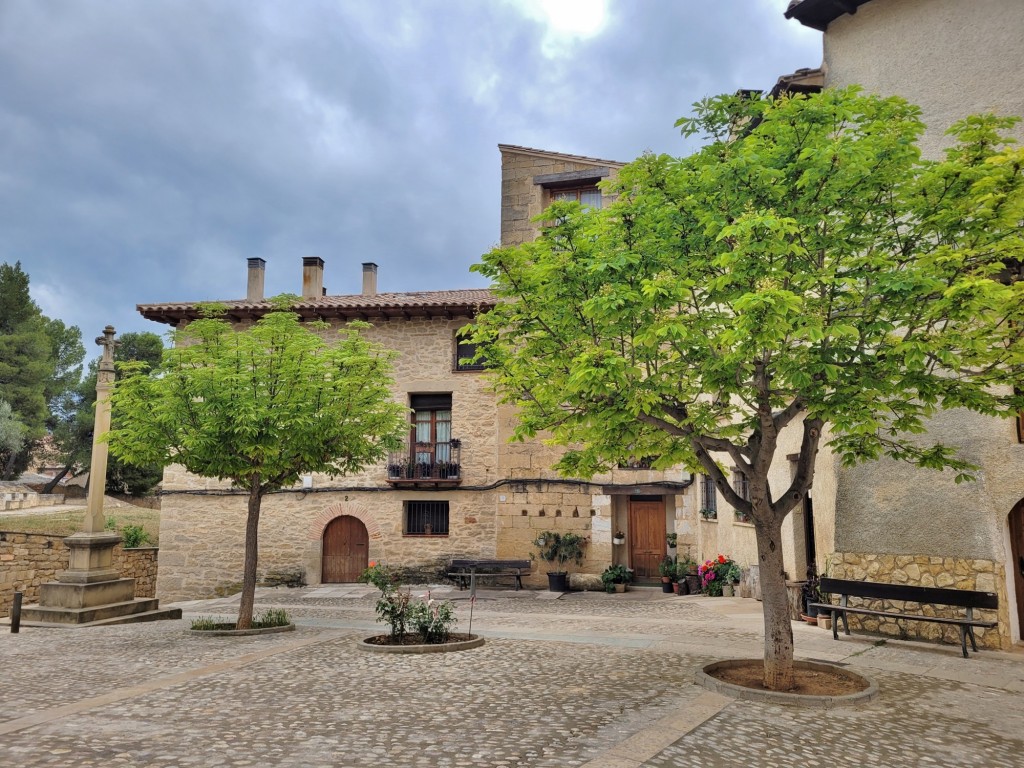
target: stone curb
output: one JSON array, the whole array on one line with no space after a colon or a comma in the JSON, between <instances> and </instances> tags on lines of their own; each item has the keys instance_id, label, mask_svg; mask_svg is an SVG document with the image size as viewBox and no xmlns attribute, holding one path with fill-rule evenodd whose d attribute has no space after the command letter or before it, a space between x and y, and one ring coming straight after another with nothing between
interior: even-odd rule
<instances>
[{"instance_id":1,"label":"stone curb","mask_svg":"<svg viewBox=\"0 0 1024 768\"><path fill-rule=\"evenodd\" d=\"M357 641L358 647L365 651L378 653L409 654L444 653L471 649L482 646L485 642L484 637L477 635L468 640L455 642L412 645L382 645L371 643L366 640Z\"/></svg>"},{"instance_id":2,"label":"stone curb","mask_svg":"<svg viewBox=\"0 0 1024 768\"><path fill-rule=\"evenodd\" d=\"M695 675L695 683L711 691L743 700L764 701L787 705L823 709L852 706L871 701L878 697L878 687L874 680L866 676L834 665L807 661L793 661L795 668L830 672L854 679L867 682L868 686L865 690L856 693L838 696L826 696L808 695L748 688L724 682L715 678L709 673L717 670L746 665L753 661L760 663L761 659L731 659L712 663L697 671Z\"/></svg>"},{"instance_id":3,"label":"stone curb","mask_svg":"<svg viewBox=\"0 0 1024 768\"><path fill-rule=\"evenodd\" d=\"M293 622L287 625L279 626L247 629L245 630L229 629L207 630L187 629L186 634L193 636L218 637L238 637L278 633L292 631L296 630L296 626Z\"/></svg>"}]
</instances>

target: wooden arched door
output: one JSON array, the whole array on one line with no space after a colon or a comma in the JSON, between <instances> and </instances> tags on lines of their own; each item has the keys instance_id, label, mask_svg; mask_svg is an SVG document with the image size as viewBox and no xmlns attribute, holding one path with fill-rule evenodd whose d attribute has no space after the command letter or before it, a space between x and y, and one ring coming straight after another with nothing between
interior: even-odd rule
<instances>
[{"instance_id":1,"label":"wooden arched door","mask_svg":"<svg viewBox=\"0 0 1024 768\"><path fill-rule=\"evenodd\" d=\"M1021 639L1024 640L1024 500L1020 500L1009 514L1009 529L1011 544L1011 554L1012 562L1008 564L1013 574L1016 595L1018 626Z\"/></svg>"},{"instance_id":2,"label":"wooden arched door","mask_svg":"<svg viewBox=\"0 0 1024 768\"><path fill-rule=\"evenodd\" d=\"M324 530L322 545L322 583L337 583L356 582L368 565L368 533L364 524L354 516L343 515L332 520Z\"/></svg>"}]
</instances>

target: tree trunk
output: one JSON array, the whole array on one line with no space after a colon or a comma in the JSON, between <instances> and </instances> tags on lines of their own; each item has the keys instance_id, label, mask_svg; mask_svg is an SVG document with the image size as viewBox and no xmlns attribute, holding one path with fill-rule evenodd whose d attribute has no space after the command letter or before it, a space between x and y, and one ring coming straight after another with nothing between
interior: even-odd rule
<instances>
[{"instance_id":1,"label":"tree trunk","mask_svg":"<svg viewBox=\"0 0 1024 768\"><path fill-rule=\"evenodd\" d=\"M764 646L764 685L768 690L785 691L794 688L793 663L794 647L783 561L781 529L781 519L763 522L755 518L755 525L761 585L765 635ZM775 517L770 512L764 517Z\"/></svg>"},{"instance_id":2,"label":"tree trunk","mask_svg":"<svg viewBox=\"0 0 1024 768\"><path fill-rule=\"evenodd\" d=\"M42 493L47 494L51 494L62 478L73 468L73 462L65 466L51 481L47 483L43 489Z\"/></svg>"},{"instance_id":3,"label":"tree trunk","mask_svg":"<svg viewBox=\"0 0 1024 768\"><path fill-rule=\"evenodd\" d=\"M259 480L253 480L249 496L246 526L244 567L241 597L236 629L251 629L254 607L254 597L257 574L258 546L258 528L262 494L259 488Z\"/></svg>"}]
</instances>

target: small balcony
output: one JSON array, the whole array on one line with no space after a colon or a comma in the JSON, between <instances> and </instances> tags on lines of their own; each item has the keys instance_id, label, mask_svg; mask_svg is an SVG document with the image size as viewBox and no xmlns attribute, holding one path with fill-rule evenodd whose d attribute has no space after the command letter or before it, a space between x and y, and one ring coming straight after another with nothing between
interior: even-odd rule
<instances>
[{"instance_id":1,"label":"small balcony","mask_svg":"<svg viewBox=\"0 0 1024 768\"><path fill-rule=\"evenodd\" d=\"M426 443L420 442L409 443L401 450L389 454L387 465L387 482L394 486L454 486L462 483L461 468L461 442L455 438L447 442Z\"/></svg>"}]
</instances>

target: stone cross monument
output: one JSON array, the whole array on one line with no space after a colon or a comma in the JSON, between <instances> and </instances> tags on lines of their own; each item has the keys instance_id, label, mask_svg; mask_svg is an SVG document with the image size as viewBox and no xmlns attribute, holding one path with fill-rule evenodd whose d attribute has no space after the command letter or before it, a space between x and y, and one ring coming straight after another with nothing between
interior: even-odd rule
<instances>
[{"instance_id":1,"label":"stone cross monument","mask_svg":"<svg viewBox=\"0 0 1024 768\"><path fill-rule=\"evenodd\" d=\"M57 581L40 585L39 603L22 609L24 624L31 625L83 626L181 617L181 608L160 609L157 598L135 598L135 578L123 578L113 561L114 549L121 540L119 533L105 531L104 500L108 447L101 439L110 430L111 416L110 396L115 378L114 357L115 329L108 324L96 341L103 349L97 377L97 395L91 460L87 511L80 531L64 539L69 553L69 568L57 575Z\"/></svg>"},{"instance_id":2,"label":"stone cross monument","mask_svg":"<svg viewBox=\"0 0 1024 768\"><path fill-rule=\"evenodd\" d=\"M107 444L99 439L110 430L111 414L110 396L115 376L114 359L114 350L118 342L114 339L115 329L108 324L103 331L103 335L96 338L96 343L104 349L99 363L96 390L97 394L94 421L94 436L91 457L87 511L83 524L82 531L86 533L103 533L105 524L105 517L103 511L108 450Z\"/></svg>"}]
</instances>

